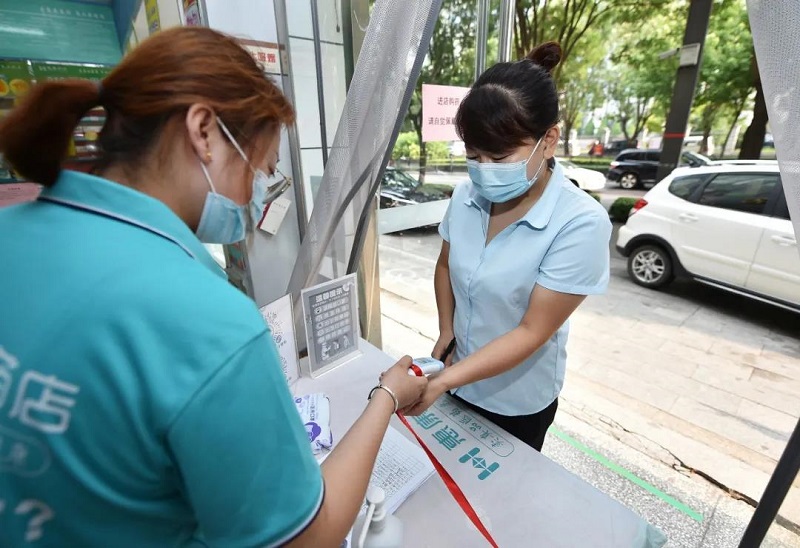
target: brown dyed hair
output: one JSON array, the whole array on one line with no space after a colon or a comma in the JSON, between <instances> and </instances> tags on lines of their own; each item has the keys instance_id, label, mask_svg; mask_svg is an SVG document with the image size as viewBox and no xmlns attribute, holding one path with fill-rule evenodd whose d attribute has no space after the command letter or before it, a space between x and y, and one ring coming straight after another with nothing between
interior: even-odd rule
<instances>
[{"instance_id":1,"label":"brown dyed hair","mask_svg":"<svg viewBox=\"0 0 800 548\"><path fill-rule=\"evenodd\" d=\"M231 37L211 29L198 27L181 27L162 31L140 44L99 85L83 80L69 80L37 84L0 124L0 151L15 170L28 179L46 186L52 186L57 179L76 125L85 113L98 106L106 108L107 118L99 138L103 166L119 164L133 167L153 150L160 138L169 135L178 126L170 123L186 113L192 104L207 103L224 122L246 151L253 155L266 131L294 122L293 108L277 86L267 78L252 56Z\"/></svg>"},{"instance_id":2,"label":"brown dyed hair","mask_svg":"<svg viewBox=\"0 0 800 548\"><path fill-rule=\"evenodd\" d=\"M530 139L539 139L558 122L559 112L558 95L552 72L561 60L562 50L557 42L547 42L536 47L526 58L516 62L502 62L491 67L479 77L459 107L456 120L457 131L467 147L493 154L505 154L524 144Z\"/></svg>"}]
</instances>

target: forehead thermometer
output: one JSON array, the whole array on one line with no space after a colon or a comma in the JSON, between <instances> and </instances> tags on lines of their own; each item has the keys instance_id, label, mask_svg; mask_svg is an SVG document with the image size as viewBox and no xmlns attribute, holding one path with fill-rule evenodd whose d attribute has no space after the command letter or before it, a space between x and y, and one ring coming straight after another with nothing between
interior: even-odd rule
<instances>
[{"instance_id":1,"label":"forehead thermometer","mask_svg":"<svg viewBox=\"0 0 800 548\"><path fill-rule=\"evenodd\" d=\"M412 376L427 376L442 371L446 367L442 361L428 357L426 358L420 358L414 359L408 370L408 374Z\"/></svg>"}]
</instances>

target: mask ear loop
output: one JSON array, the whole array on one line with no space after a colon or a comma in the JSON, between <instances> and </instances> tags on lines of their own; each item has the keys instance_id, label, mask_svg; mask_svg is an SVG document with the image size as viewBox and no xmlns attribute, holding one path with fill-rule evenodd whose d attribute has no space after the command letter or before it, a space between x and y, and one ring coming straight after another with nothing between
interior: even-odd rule
<instances>
[{"instance_id":1,"label":"mask ear loop","mask_svg":"<svg viewBox=\"0 0 800 548\"><path fill-rule=\"evenodd\" d=\"M247 164L253 174L255 174L256 171L245 153L222 120L217 116L217 121L221 128L223 132L234 147L241 157Z\"/></svg>"},{"instance_id":2,"label":"mask ear loop","mask_svg":"<svg viewBox=\"0 0 800 548\"><path fill-rule=\"evenodd\" d=\"M544 136L538 140L537 143L526 161L526 165L528 163L538 149L544 137Z\"/></svg>"},{"instance_id":3,"label":"mask ear loop","mask_svg":"<svg viewBox=\"0 0 800 548\"><path fill-rule=\"evenodd\" d=\"M206 179L211 189L211 190L214 194L218 194L215 188L207 168L205 164L201 161L201 168Z\"/></svg>"},{"instance_id":4,"label":"mask ear loop","mask_svg":"<svg viewBox=\"0 0 800 548\"><path fill-rule=\"evenodd\" d=\"M291 178L283 174L280 170L276 168L276 172L282 176L283 180L277 182L268 188L268 192L264 200L263 205L270 203L279 197L288 189L292 182ZM247 164L254 176L256 176L257 171L252 165L250 161L223 121L217 116L218 123L226 136L243 159Z\"/></svg>"}]
</instances>

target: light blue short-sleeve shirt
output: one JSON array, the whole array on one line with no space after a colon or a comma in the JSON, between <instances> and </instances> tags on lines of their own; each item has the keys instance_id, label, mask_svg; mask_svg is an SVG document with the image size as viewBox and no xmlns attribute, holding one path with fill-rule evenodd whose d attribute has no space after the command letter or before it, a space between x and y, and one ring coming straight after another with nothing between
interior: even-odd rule
<instances>
[{"instance_id":1,"label":"light blue short-sleeve shirt","mask_svg":"<svg viewBox=\"0 0 800 548\"><path fill-rule=\"evenodd\" d=\"M105 179L65 171L55 186L46 190L38 201L0 210L0 256L4 259L0 295L0 510L0 546L215 546L228 547L281 545L299 533L315 518L323 499L322 477L280 367L271 336L254 303L228 283L222 271L188 227L160 201Z\"/></svg>"},{"instance_id":2,"label":"light blue short-sleeve shirt","mask_svg":"<svg viewBox=\"0 0 800 548\"><path fill-rule=\"evenodd\" d=\"M556 292L583 295L599 294L606 290L609 278L609 245L611 226L607 212L597 201L566 179L560 164L556 165L543 195L524 217L504 230L486 245L491 204L477 193L470 182L455 189L447 214L440 226L440 234L450 244L449 267L455 301L454 330L457 341L455 361L459 361L517 327L525 314L535 284ZM544 409L557 398L563 385L566 365L566 346L569 329L568 321L533 355L516 367L500 375L461 387L454 391L458 396L489 411L508 416L534 414Z\"/></svg>"}]
</instances>

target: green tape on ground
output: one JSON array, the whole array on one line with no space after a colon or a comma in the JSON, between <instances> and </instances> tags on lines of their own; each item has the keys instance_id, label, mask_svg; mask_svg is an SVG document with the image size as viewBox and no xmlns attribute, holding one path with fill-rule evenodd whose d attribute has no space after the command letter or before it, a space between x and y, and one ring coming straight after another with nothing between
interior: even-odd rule
<instances>
[{"instance_id":1,"label":"green tape on ground","mask_svg":"<svg viewBox=\"0 0 800 548\"><path fill-rule=\"evenodd\" d=\"M578 441L554 426L550 426L550 431L554 436L574 447L612 471L642 488L678 510L698 522L703 522L703 515L671 496L665 493L641 478Z\"/></svg>"}]
</instances>

